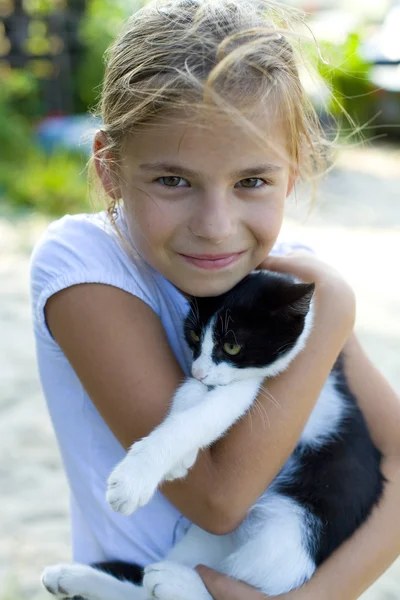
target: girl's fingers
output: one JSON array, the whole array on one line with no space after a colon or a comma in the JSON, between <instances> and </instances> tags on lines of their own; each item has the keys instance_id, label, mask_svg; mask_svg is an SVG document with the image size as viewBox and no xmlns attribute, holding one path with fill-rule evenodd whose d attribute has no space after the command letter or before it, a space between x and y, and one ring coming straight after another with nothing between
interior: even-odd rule
<instances>
[{"instance_id":1,"label":"girl's fingers","mask_svg":"<svg viewBox=\"0 0 400 600\"><path fill-rule=\"evenodd\" d=\"M242 582L233 579L200 564L196 569L202 579L208 590L215 600L265 600L268 598L255 589Z\"/></svg>"},{"instance_id":2,"label":"girl's fingers","mask_svg":"<svg viewBox=\"0 0 400 600\"><path fill-rule=\"evenodd\" d=\"M260 264L258 268L287 274L291 275L304 283L315 283L315 298L319 298L319 302L324 304L326 309L330 305L330 315L331 319L342 320L347 326L350 334L354 326L356 302L354 292L346 280L332 267L322 261L313 254L303 251L298 251L282 256L269 256Z\"/></svg>"},{"instance_id":3,"label":"girl's fingers","mask_svg":"<svg viewBox=\"0 0 400 600\"><path fill-rule=\"evenodd\" d=\"M284 273L299 277L303 282L310 282L315 280L321 272L321 274L326 270L331 270L331 268L324 264L312 254L304 251L299 251L283 256L267 256L257 268Z\"/></svg>"},{"instance_id":4,"label":"girl's fingers","mask_svg":"<svg viewBox=\"0 0 400 600\"><path fill-rule=\"evenodd\" d=\"M292 252L285 255L270 255L265 258L258 268L265 269L270 269L272 270L271 266L274 265L283 269L287 268L287 266L291 264L301 262L299 263L310 261L317 260L314 254L303 250Z\"/></svg>"},{"instance_id":5,"label":"girl's fingers","mask_svg":"<svg viewBox=\"0 0 400 600\"><path fill-rule=\"evenodd\" d=\"M258 268L285 273L295 276L305 283L342 280L342 278L337 271L333 267L322 261L313 254L302 250L291 253L284 256L267 256Z\"/></svg>"}]
</instances>

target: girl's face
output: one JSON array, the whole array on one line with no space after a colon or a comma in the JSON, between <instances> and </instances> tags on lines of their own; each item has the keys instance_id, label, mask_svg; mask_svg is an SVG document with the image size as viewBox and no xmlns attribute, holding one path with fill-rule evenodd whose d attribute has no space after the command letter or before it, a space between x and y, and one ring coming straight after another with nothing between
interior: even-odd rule
<instances>
[{"instance_id":1,"label":"girl's face","mask_svg":"<svg viewBox=\"0 0 400 600\"><path fill-rule=\"evenodd\" d=\"M184 293L199 296L218 295L230 289L267 257L275 242L282 224L285 200L294 185L286 155L286 141L282 124L266 124L265 115L263 121L256 122L259 131L265 133L264 139L271 144L269 148L262 147L255 137L230 123L215 119L208 120L207 127L197 125L193 120L185 122L172 118L150 125L130 139L124 152L120 190L123 199L128 227L134 246L145 260Z\"/></svg>"}]
</instances>

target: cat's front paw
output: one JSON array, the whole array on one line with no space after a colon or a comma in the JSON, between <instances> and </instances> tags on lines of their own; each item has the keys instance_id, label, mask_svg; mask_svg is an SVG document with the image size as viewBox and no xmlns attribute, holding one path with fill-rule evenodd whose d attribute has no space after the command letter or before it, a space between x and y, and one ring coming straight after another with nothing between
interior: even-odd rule
<instances>
[{"instance_id":1,"label":"cat's front paw","mask_svg":"<svg viewBox=\"0 0 400 600\"><path fill-rule=\"evenodd\" d=\"M165 480L170 481L177 479L186 477L187 473L196 461L198 453L198 450L196 450L190 453L189 453L170 470L165 476Z\"/></svg>"},{"instance_id":2,"label":"cat's front paw","mask_svg":"<svg viewBox=\"0 0 400 600\"><path fill-rule=\"evenodd\" d=\"M43 571L41 578L41 582L48 592L61 599L83 596L91 598L91 588L96 585L96 573L93 568L86 565L76 564L66 564L63 563L47 567Z\"/></svg>"},{"instance_id":3,"label":"cat's front paw","mask_svg":"<svg viewBox=\"0 0 400 600\"><path fill-rule=\"evenodd\" d=\"M212 600L211 596L208 592L197 572L190 568L180 564L166 561L147 566L146 568L143 583L150 597L160 600Z\"/></svg>"},{"instance_id":4,"label":"cat's front paw","mask_svg":"<svg viewBox=\"0 0 400 600\"><path fill-rule=\"evenodd\" d=\"M127 455L112 472L108 480L107 501L115 511L125 515L130 515L140 507L146 505L155 493L162 479L155 471L153 462L149 454L145 440L142 440L134 444Z\"/></svg>"}]
</instances>

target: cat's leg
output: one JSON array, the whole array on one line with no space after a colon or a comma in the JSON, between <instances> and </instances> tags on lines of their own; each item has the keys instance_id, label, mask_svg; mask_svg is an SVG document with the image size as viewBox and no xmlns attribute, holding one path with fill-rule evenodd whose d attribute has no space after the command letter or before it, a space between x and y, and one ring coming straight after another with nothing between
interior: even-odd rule
<instances>
[{"instance_id":1,"label":"cat's leg","mask_svg":"<svg viewBox=\"0 0 400 600\"><path fill-rule=\"evenodd\" d=\"M58 599L65 599L79 596L89 600L148 600L148 594L144 587L136 585L128 581L122 581L106 573L87 565L75 563L70 564L59 564L47 567L44 569L41 580L44 587Z\"/></svg>"},{"instance_id":2,"label":"cat's leg","mask_svg":"<svg viewBox=\"0 0 400 600\"><path fill-rule=\"evenodd\" d=\"M208 390L205 385L193 378L190 378L176 393L172 403L170 411L168 416L190 409L203 400ZM165 476L165 481L173 481L173 480L185 477L190 469L196 461L198 454L198 449L197 449L190 452L182 458L174 466Z\"/></svg>"},{"instance_id":3,"label":"cat's leg","mask_svg":"<svg viewBox=\"0 0 400 600\"><path fill-rule=\"evenodd\" d=\"M165 562L148 566L146 580L147 590L128 581L122 581L101 570L95 569L89 566L80 564L61 564L46 568L42 576L42 582L48 591L61 600L78 596L87 600L147 600L154 591L160 600L174 599L197 600L210 600L210 597L197 573L193 569L199 562L215 568L233 549L232 535L216 536L192 525L186 534L170 551ZM124 563L102 563L103 567L112 566L112 572L118 573L121 577L133 577L136 581L140 576L139 569Z\"/></svg>"},{"instance_id":4,"label":"cat's leg","mask_svg":"<svg viewBox=\"0 0 400 600\"><path fill-rule=\"evenodd\" d=\"M169 472L165 474L164 479L166 481L172 481L178 479L185 478L187 474L190 469L194 464L196 462L199 450L195 449L197 450L192 451L187 454L177 463L174 466Z\"/></svg>"},{"instance_id":5,"label":"cat's leg","mask_svg":"<svg viewBox=\"0 0 400 600\"><path fill-rule=\"evenodd\" d=\"M194 571L194 567L200 563L215 568L227 556L232 552L233 546L232 535L219 536L208 533L195 525L191 525L187 533L171 550L168 554L165 561L146 567L144 579L144 584L150 597L154 595L161 600L212 600L199 575Z\"/></svg>"},{"instance_id":6,"label":"cat's leg","mask_svg":"<svg viewBox=\"0 0 400 600\"><path fill-rule=\"evenodd\" d=\"M320 534L320 522L308 510L289 497L268 491L260 503L240 526L237 533L239 542L238 549L221 563L219 570L233 577L244 581L268 595L274 596L286 593L302 585L312 576L316 568L310 548Z\"/></svg>"},{"instance_id":7,"label":"cat's leg","mask_svg":"<svg viewBox=\"0 0 400 600\"><path fill-rule=\"evenodd\" d=\"M203 400L208 391L207 387L195 378L188 378L177 390L172 401L170 410L164 422L148 436L133 444L124 459L113 470L108 481L107 500L113 509L124 514L131 514L139 507L145 505L153 495L160 482L160 473L156 471L157 462L152 465L146 463L146 449L149 445L156 431L160 429L166 421L176 418L177 414L187 411ZM187 454L178 457L165 474L172 478L170 474L175 467L177 475L184 477L187 464L191 462L181 465L187 456ZM197 455L192 449L190 458L195 462Z\"/></svg>"},{"instance_id":8,"label":"cat's leg","mask_svg":"<svg viewBox=\"0 0 400 600\"><path fill-rule=\"evenodd\" d=\"M114 470L110 476L107 498L112 507L123 514L130 514L150 500L158 486L182 459L214 442L226 432L229 427L245 413L255 399L261 381L252 379L237 382L224 386L218 386L206 393L202 400L189 409L170 414L151 434L133 445L124 459Z\"/></svg>"},{"instance_id":9,"label":"cat's leg","mask_svg":"<svg viewBox=\"0 0 400 600\"><path fill-rule=\"evenodd\" d=\"M198 573L192 568L172 562L164 561L145 568L145 572L143 584L147 591L148 596L160 600L213 600Z\"/></svg>"},{"instance_id":10,"label":"cat's leg","mask_svg":"<svg viewBox=\"0 0 400 600\"><path fill-rule=\"evenodd\" d=\"M202 401L208 392L207 386L197 379L189 376L179 387L176 391L171 403L170 409L168 413L168 417L172 415L192 408Z\"/></svg>"},{"instance_id":11,"label":"cat's leg","mask_svg":"<svg viewBox=\"0 0 400 600\"><path fill-rule=\"evenodd\" d=\"M166 557L167 561L181 564L190 567L194 567L199 564L203 564L212 568L216 568L234 549L234 543L232 534L222 535L214 535L200 528L196 525L192 524L184 536L169 552Z\"/></svg>"},{"instance_id":12,"label":"cat's leg","mask_svg":"<svg viewBox=\"0 0 400 600\"><path fill-rule=\"evenodd\" d=\"M217 567L234 549L232 534L219 536L208 533L195 525L191 525L187 533L169 552L165 561L150 566L145 569L144 584L149 595L154 595L161 600L212 600L201 579L194 569L197 564L204 564L210 567Z\"/></svg>"}]
</instances>

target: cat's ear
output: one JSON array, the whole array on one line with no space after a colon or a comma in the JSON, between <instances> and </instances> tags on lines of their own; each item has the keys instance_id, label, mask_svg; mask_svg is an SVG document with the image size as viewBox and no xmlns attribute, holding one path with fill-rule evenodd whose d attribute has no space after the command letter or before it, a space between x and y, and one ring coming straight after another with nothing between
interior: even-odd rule
<instances>
[{"instance_id":1,"label":"cat's ear","mask_svg":"<svg viewBox=\"0 0 400 600\"><path fill-rule=\"evenodd\" d=\"M315 284L293 283L291 281L290 285L285 286L283 293L280 297L279 308L274 309L272 313L279 314L285 313L289 316L293 317L300 316L304 316L308 313L315 288Z\"/></svg>"},{"instance_id":2,"label":"cat's ear","mask_svg":"<svg viewBox=\"0 0 400 600\"><path fill-rule=\"evenodd\" d=\"M300 284L295 284L292 288L289 301L286 307L293 315L300 316L304 316L308 313L315 288L315 284L313 283L306 284L302 283L298 283Z\"/></svg>"}]
</instances>

